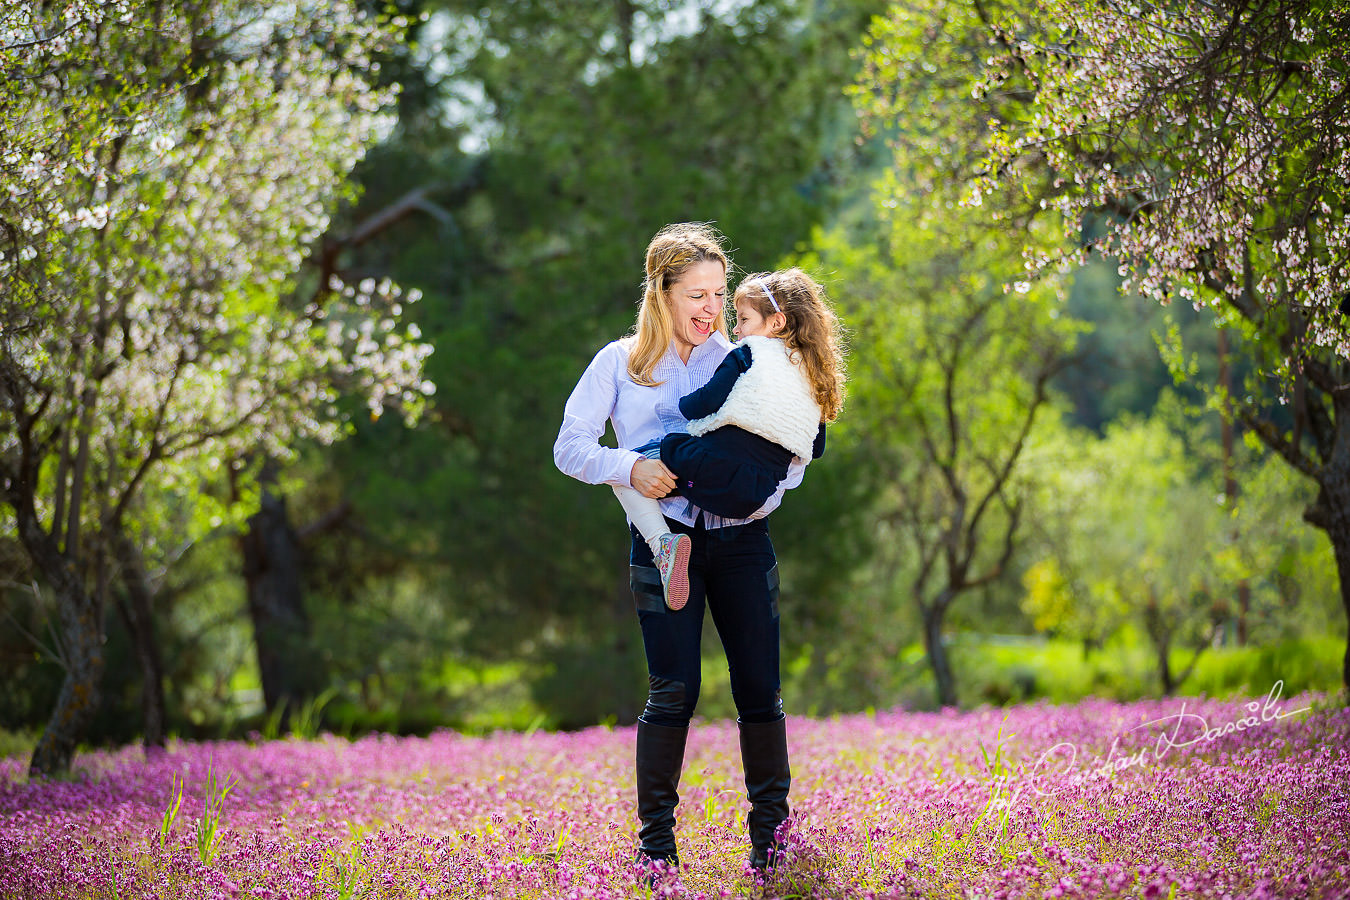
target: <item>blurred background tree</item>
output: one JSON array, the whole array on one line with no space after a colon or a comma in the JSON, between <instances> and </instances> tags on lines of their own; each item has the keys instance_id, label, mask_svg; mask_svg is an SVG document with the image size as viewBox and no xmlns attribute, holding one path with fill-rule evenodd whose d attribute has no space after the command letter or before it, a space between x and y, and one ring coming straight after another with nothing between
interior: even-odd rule
<instances>
[{"instance_id":1,"label":"blurred background tree","mask_svg":"<svg viewBox=\"0 0 1350 900\"><path fill-rule=\"evenodd\" d=\"M842 245L842 236L817 235L815 254L801 261L812 270L830 272L844 317L853 330L850 400L846 431L864 450L867 469L885 471L869 504L877 525L874 554L893 574L883 591L916 604L939 705L958 705L955 679L944 641L948 610L963 596L1009 576L1021 536L1027 484L1023 454L1033 441L1038 419L1055 415L1049 383L1068 363L1077 325L1059 314L1055 284L1018 282L1011 295L1004 286L1020 276L1016 247L994 229L981 228L955 208L939 219L926 218L915 208L922 203L944 203L939 192L917 201L918 192L902 190L879 224L870 243L858 251Z\"/></svg>"}]
</instances>

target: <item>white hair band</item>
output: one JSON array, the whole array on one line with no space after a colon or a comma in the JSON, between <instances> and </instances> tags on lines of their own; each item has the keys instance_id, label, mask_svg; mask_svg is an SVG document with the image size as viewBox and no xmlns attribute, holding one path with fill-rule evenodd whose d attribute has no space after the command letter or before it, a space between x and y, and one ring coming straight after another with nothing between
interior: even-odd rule
<instances>
[{"instance_id":1,"label":"white hair band","mask_svg":"<svg viewBox=\"0 0 1350 900\"><path fill-rule=\"evenodd\" d=\"M783 312L775 299L770 290L766 279L761 278L756 280L756 284L761 287L768 298L775 312Z\"/></svg>"}]
</instances>

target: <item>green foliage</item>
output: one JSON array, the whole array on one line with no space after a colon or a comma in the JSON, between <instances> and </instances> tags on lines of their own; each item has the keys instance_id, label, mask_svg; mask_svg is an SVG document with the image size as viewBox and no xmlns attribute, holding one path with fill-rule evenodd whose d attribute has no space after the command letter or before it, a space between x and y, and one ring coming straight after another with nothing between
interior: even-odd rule
<instances>
[{"instance_id":1,"label":"green foliage","mask_svg":"<svg viewBox=\"0 0 1350 900\"><path fill-rule=\"evenodd\" d=\"M715 219L743 267L770 268L828 214L837 194L839 163L854 154L849 110L841 92L853 66L848 53L878 2L811 4L790 0L702 12L703 28L660 27L669 4L637 3L631 35L613 6L446 3L458 67L444 90L482 103L453 107L463 116L439 132L423 122L372 155L360 172L366 193L349 217L359 223L419 186L431 184L436 219L404 219L344 258L351 269L385 272L425 292L416 321L438 350L427 362L437 394L425 428L408 432L389 422L361 423L335 455L334 474L321 493L352 502L360 526L317 547L316 570L331 572L311 587L323 642L332 641L340 679L415 670L412 660L460 655L491 665L513 658L531 662L530 692L556 722L582 725L614 714L631 721L642 682L625 563L629 538L610 492L567 479L548 458L567 395L593 353L632 327L646 240L668 221ZM809 501L815 519L826 523L846 505L817 490ZM575 691L579 674L613 667L614 678L592 679L593 691ZM789 558L806 533L785 526L780 549ZM347 638L320 621L332 615L353 626Z\"/></svg>"},{"instance_id":2,"label":"green foliage","mask_svg":"<svg viewBox=\"0 0 1350 900\"><path fill-rule=\"evenodd\" d=\"M855 245L840 230L818 234L801 264L824 274L851 330L850 398L842 431L865 451L868 477L878 479L868 510L876 523L874 547L888 574L878 585L891 612L898 602L916 604L926 623L940 626L954 598L1004 576L1018 535L1025 483L1021 455L1050 401L1048 383L1071 349L1078 325L1060 313L1059 286L1052 281L1021 282L1016 245L1003 231L982 227L968 214L952 208L941 218L923 212L943 203L939 196L892 201L877 211L884 242ZM938 647L932 648L940 692L951 695Z\"/></svg>"},{"instance_id":3,"label":"green foliage","mask_svg":"<svg viewBox=\"0 0 1350 900\"><path fill-rule=\"evenodd\" d=\"M200 861L205 864L210 864L218 851L217 840L226 797L239 782L233 775L223 780L219 778L213 766L208 766L207 777L203 802L203 812L197 823L195 834L197 851Z\"/></svg>"},{"instance_id":4,"label":"green foliage","mask_svg":"<svg viewBox=\"0 0 1350 900\"><path fill-rule=\"evenodd\" d=\"M183 798L184 788L184 781L181 776L174 774L169 800L163 813L159 835L159 845L162 851L165 846L169 835L177 818Z\"/></svg>"},{"instance_id":5,"label":"green foliage","mask_svg":"<svg viewBox=\"0 0 1350 900\"><path fill-rule=\"evenodd\" d=\"M1166 423L1156 418L1112 424L1101 441L1070 432L1064 435L1062 448L1043 448L1055 458L1047 460L1047 501L1057 504L1052 518L1056 542L1064 538L1080 548L1080 555L1062 554L1057 567L1080 595L1095 596L1105 607L1124 613L1150 596L1190 597L1204 577L1194 568L1201 560L1174 538L1181 532L1200 542L1218 540L1221 511L1213 502L1214 491L1198 483L1200 473L1181 440L1171 433ZM1074 633L1091 637L1093 625L1081 625ZM1202 515L1210 507L1214 514L1195 520L1181 520L1177 517ZM1100 573L1116 573L1118 577L1105 583L1098 580Z\"/></svg>"},{"instance_id":6,"label":"green foliage","mask_svg":"<svg viewBox=\"0 0 1350 900\"><path fill-rule=\"evenodd\" d=\"M1068 581L1054 557L1048 557L1034 563L1025 570L1022 576L1022 584L1026 592L1021 607L1032 620L1033 626L1040 631L1057 632L1069 625L1072 614L1073 598Z\"/></svg>"},{"instance_id":7,"label":"green foliage","mask_svg":"<svg viewBox=\"0 0 1350 900\"><path fill-rule=\"evenodd\" d=\"M1100 433L1107 423L1129 414L1148 415L1169 385L1190 402L1203 403L1203 394L1191 385L1180 382L1167 360L1186 359L1201 380L1214 381L1217 377L1214 328L1207 312L1198 312L1181 303L1166 307L1135 294L1121 294L1116 266L1099 257L1075 269L1063 312L1088 326L1077 342L1072 362L1051 383L1067 403L1070 421Z\"/></svg>"},{"instance_id":8,"label":"green foliage","mask_svg":"<svg viewBox=\"0 0 1350 900\"><path fill-rule=\"evenodd\" d=\"M1005 705L1042 700L1056 704L1069 704L1089 696L1124 701L1159 697L1156 679L1156 653L1136 629L1126 627L1098 647L1088 647L1082 642L1059 638L964 635L953 643L952 654L961 676L961 697L964 705ZM1274 641L1261 645L1216 647L1206 651L1183 686L1182 694L1221 697L1264 695L1280 679L1286 697L1305 690L1335 692L1340 684L1339 667L1345 639L1339 635ZM1190 650L1174 650L1171 662L1176 669L1184 667L1191 657Z\"/></svg>"},{"instance_id":9,"label":"green foliage","mask_svg":"<svg viewBox=\"0 0 1350 900\"><path fill-rule=\"evenodd\" d=\"M352 839L349 848L344 852L335 848L325 849L326 862L332 871L326 882L333 890L338 900L353 900L367 896L373 889L373 877L364 859L365 829L354 824L348 824Z\"/></svg>"},{"instance_id":10,"label":"green foliage","mask_svg":"<svg viewBox=\"0 0 1350 900\"><path fill-rule=\"evenodd\" d=\"M10 730L6 728L0 728L0 758L30 755L37 742L37 732L28 730Z\"/></svg>"},{"instance_id":11,"label":"green foliage","mask_svg":"<svg viewBox=\"0 0 1350 900\"><path fill-rule=\"evenodd\" d=\"M1340 685L1340 671L1345 637L1311 634L1306 637L1284 639L1247 647L1218 647L1201 659L1191 680L1187 685L1188 693L1201 693L1214 697L1246 695L1258 696L1270 690L1277 681L1282 681L1284 697L1307 691L1335 692Z\"/></svg>"},{"instance_id":12,"label":"green foliage","mask_svg":"<svg viewBox=\"0 0 1350 900\"><path fill-rule=\"evenodd\" d=\"M987 226L1011 225L1026 231L1023 252L1029 273L1049 273L1105 255L1117 268L1124 289L1184 310L1154 330L1168 370L1230 422L1238 423L1319 490L1307 505L1307 520L1326 530L1343 558L1350 542L1345 481L1335 448L1345 443L1335 394L1346 381L1347 339L1343 309L1347 139L1339 120L1348 95L1344 78L1347 19L1340 8L1301 0L1221 9L1029 0L969 3L911 0L897 3L870 28L855 98L868 127L892 137L894 176L884 183L888 196L903 204L915 183L969 209L983 210ZM1084 424L1101 427L1081 389L1071 392ZM934 204L924 214L941 217L947 206ZM1349 612L1350 585L1337 590Z\"/></svg>"},{"instance_id":13,"label":"green foliage","mask_svg":"<svg viewBox=\"0 0 1350 900\"><path fill-rule=\"evenodd\" d=\"M1080 270L1029 277L1020 250L1053 248L1064 230L1038 207L1043 174L1029 157L1020 187L962 207L994 132L1026 124L1022 74L979 98L969 95L990 53L985 17L1019 17L1027 4L908 2L874 24L854 102L882 141L855 143L854 118L841 92L859 63L849 52L882 2L765 0L716 6L647 0L616 4L400 0L406 42L380 47L380 84L402 83L399 124L334 195L348 198L315 252L348 285L391 278L426 297L401 311L408 341L436 344L425 368L436 394L417 428L371 412L356 382L305 407L303 427L342 421L340 445L304 444L281 483L304 548L306 604L328 689L291 714L292 733L567 727L633 719L646 681L624 562L629 540L610 492L562 477L548 458L566 395L593 352L631 327L646 239L668 220L716 219L744 270L798 263L826 282L850 332L850 396L825 453L771 521L783 575L783 692L796 713L933 705L917 600L938 596L942 541L959 532L962 505L946 487L989 499L964 578L988 577L949 611L945 631L963 703L1153 694L1159 639L1177 672L1217 624L1184 690L1222 692L1285 672L1286 684L1319 684L1332 657L1323 638L1344 628L1330 546L1298 518L1315 496L1278 466L1237 451L1238 495L1224 498L1217 420L1178 412L1204 395L1169 379L1219 382L1213 312L1119 294L1117 265L1095 256ZM263 713L234 536L257 505L257 463L206 451L160 460L131 503L125 530L152 575L171 733L276 735L284 713ZM261 365L284 384L301 376L282 339L271 362L248 356L255 323L293 314L325 289L292 242L276 286L222 284L219 307L230 325L213 343L246 373ZM0 720L42 723L64 673L7 619L0 632ZM102 705L92 731L101 742L135 739L141 686L112 591ZM52 614L25 592L36 576L0 504L0 571L9 572L4 614L40 638ZM123 423L93 448L134 460L153 415L116 402L96 421ZM709 629L700 715L733 715L724 658ZM123 185L172 226L175 195L154 167ZM189 258L234 260L191 220L165 238ZM1264 360L1232 355L1234 396L1261 394ZM170 252L137 255L148 286L170 284ZM1233 649L1239 583L1247 586L1249 648ZM1073 345L1075 357L1036 391L1041 366ZM993 485L1027 420L1026 441L1002 490ZM40 467L42 489L53 496L62 468L55 458ZM104 256L139 243L109 228ZM127 83L120 100L132 117L144 92ZM230 182L249 206L266 183ZM78 233L68 249L94 255L92 234ZM1101 217L1074 237L1093 240L1111 224ZM325 130L315 152L348 154ZM160 174L190 171L179 149ZM331 320L357 328L362 314L351 308ZM1288 408L1272 420L1292 434L1296 415ZM1152 594L1157 611L1152 633L1143 615ZM301 344L328 342L306 325ZM61 368L42 347L34 364ZM1016 523L1011 554L998 538ZM130 228L150 227L124 208Z\"/></svg>"},{"instance_id":14,"label":"green foliage","mask_svg":"<svg viewBox=\"0 0 1350 900\"><path fill-rule=\"evenodd\" d=\"M0 670L6 674L0 681L0 722L5 722L5 728L19 727L13 746L19 746L24 728L38 728L49 712L59 689L62 673L52 640L55 623L49 593L40 589L16 541L11 546L15 566L11 570L15 582L28 581L26 586L0 587Z\"/></svg>"},{"instance_id":15,"label":"green foliage","mask_svg":"<svg viewBox=\"0 0 1350 900\"><path fill-rule=\"evenodd\" d=\"M1033 456L1042 486L1031 562L1023 573L1023 610L1046 632L1098 644L1125 622L1132 622L1164 653L1183 645L1198 650L1231 633L1239 614L1253 639L1267 642L1293 636L1304 627L1288 618L1293 560L1303 562L1302 576L1317 584L1334 585L1334 569L1325 543L1298 517L1309 498L1306 486L1292 479L1284 465L1238 446L1230 463L1241 490L1234 498L1224 496L1223 456L1207 420L1198 420L1166 394L1153 419L1124 419L1108 426L1102 439L1073 429L1048 434ZM1334 589L1324 596L1323 621L1335 621ZM1238 608L1239 591L1248 596L1246 611Z\"/></svg>"}]
</instances>

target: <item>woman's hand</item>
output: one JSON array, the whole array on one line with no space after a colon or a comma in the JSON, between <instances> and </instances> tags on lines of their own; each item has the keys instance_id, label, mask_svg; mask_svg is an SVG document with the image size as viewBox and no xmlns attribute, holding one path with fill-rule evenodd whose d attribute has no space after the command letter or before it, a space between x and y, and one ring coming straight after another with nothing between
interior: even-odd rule
<instances>
[{"instance_id":1,"label":"woman's hand","mask_svg":"<svg viewBox=\"0 0 1350 900\"><path fill-rule=\"evenodd\" d=\"M634 463L630 475L630 481L633 488L646 497L656 499L664 497L676 487L675 475L658 459L641 458Z\"/></svg>"}]
</instances>

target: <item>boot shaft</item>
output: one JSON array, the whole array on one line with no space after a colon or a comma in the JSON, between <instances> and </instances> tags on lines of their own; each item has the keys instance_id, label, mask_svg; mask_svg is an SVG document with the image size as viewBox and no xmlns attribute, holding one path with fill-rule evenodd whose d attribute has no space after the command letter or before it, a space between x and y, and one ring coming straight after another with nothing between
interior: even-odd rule
<instances>
[{"instance_id":1,"label":"boot shaft","mask_svg":"<svg viewBox=\"0 0 1350 900\"><path fill-rule=\"evenodd\" d=\"M751 865L759 869L767 868L772 862L772 851L776 849L775 833L778 827L791 814L787 799L791 783L791 775L787 745L785 719L767 723L739 723L740 743L747 795L752 807L746 819L752 846Z\"/></svg>"},{"instance_id":2,"label":"boot shaft","mask_svg":"<svg viewBox=\"0 0 1350 900\"><path fill-rule=\"evenodd\" d=\"M678 864L674 834L675 810L678 800L678 785L682 768L688 729L654 725L639 719L636 744L636 780L638 811L641 824L639 832L640 854L650 859L659 859Z\"/></svg>"}]
</instances>

